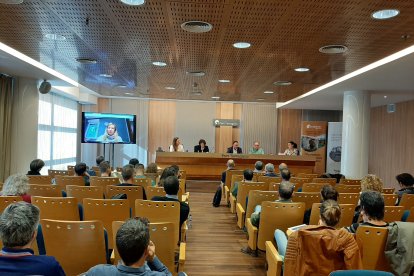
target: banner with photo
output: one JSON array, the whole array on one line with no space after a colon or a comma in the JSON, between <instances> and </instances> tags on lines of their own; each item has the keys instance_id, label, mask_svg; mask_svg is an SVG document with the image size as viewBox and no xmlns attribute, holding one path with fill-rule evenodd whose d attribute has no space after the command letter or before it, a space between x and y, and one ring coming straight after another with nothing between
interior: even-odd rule
<instances>
[{"instance_id":1,"label":"banner with photo","mask_svg":"<svg viewBox=\"0 0 414 276\"><path fill-rule=\"evenodd\" d=\"M342 137L342 122L328 122L328 128L327 151L327 157L326 172L332 174L339 174L341 169L341 159Z\"/></svg>"},{"instance_id":2,"label":"banner with photo","mask_svg":"<svg viewBox=\"0 0 414 276\"><path fill-rule=\"evenodd\" d=\"M301 143L302 155L314 156L316 159L315 169L315 173L321 174L325 173L326 157L326 142L327 126L327 122L319 121L303 121L302 124L301 139Z\"/></svg>"}]
</instances>

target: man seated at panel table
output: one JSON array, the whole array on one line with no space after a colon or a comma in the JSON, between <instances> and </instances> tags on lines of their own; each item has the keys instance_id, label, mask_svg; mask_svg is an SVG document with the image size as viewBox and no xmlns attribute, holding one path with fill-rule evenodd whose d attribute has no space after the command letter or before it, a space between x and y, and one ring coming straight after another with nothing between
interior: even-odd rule
<instances>
[{"instance_id":1,"label":"man seated at panel table","mask_svg":"<svg viewBox=\"0 0 414 276\"><path fill-rule=\"evenodd\" d=\"M242 154L242 148L239 147L239 145L238 141L233 141L232 147L230 147L227 149L227 153L234 154Z\"/></svg>"},{"instance_id":2,"label":"man seated at panel table","mask_svg":"<svg viewBox=\"0 0 414 276\"><path fill-rule=\"evenodd\" d=\"M264 152L263 148L260 147L260 143L257 141L255 141L253 146L250 150L249 148L249 154L264 154Z\"/></svg>"},{"instance_id":3,"label":"man seated at panel table","mask_svg":"<svg viewBox=\"0 0 414 276\"><path fill-rule=\"evenodd\" d=\"M53 256L35 255L32 249L33 242L36 242L37 231L40 218L40 210L34 205L24 202L17 202L9 205L3 212L0 217L0 236L4 247L0 253L0 275L44 275L46 276L65 275L65 273L60 265Z\"/></svg>"}]
</instances>

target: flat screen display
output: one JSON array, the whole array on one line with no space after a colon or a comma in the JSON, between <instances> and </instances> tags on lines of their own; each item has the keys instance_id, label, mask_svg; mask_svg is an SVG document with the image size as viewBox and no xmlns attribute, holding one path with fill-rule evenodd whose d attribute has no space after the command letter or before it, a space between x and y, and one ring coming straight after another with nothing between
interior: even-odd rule
<instances>
[{"instance_id":1,"label":"flat screen display","mask_svg":"<svg viewBox=\"0 0 414 276\"><path fill-rule=\"evenodd\" d=\"M98 113L90 112L82 112L82 143L105 143L109 144L113 143L122 144L136 144L136 115L126 114Z\"/></svg>"}]
</instances>

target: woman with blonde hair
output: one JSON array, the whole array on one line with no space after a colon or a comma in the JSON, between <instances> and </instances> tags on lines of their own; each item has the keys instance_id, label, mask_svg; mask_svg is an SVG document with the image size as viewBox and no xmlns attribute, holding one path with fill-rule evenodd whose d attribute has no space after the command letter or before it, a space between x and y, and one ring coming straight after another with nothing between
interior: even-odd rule
<instances>
[{"instance_id":1,"label":"woman with blonde hair","mask_svg":"<svg viewBox=\"0 0 414 276\"><path fill-rule=\"evenodd\" d=\"M383 185L383 181L377 176L373 174L367 174L361 181L361 192L368 191L376 191L382 193L384 184Z\"/></svg>"},{"instance_id":2,"label":"woman with blonde hair","mask_svg":"<svg viewBox=\"0 0 414 276\"><path fill-rule=\"evenodd\" d=\"M122 137L118 135L117 128L116 124L112 123L108 123L106 127L106 129L105 134L101 135L97 140L98 142L109 143L122 143L123 141Z\"/></svg>"},{"instance_id":3,"label":"woman with blonde hair","mask_svg":"<svg viewBox=\"0 0 414 276\"><path fill-rule=\"evenodd\" d=\"M23 200L24 201L30 203L31 203L31 196L27 194L29 190L28 180L29 180L27 176L23 174L20 173L9 176L4 183L1 193L1 196L21 196Z\"/></svg>"}]
</instances>

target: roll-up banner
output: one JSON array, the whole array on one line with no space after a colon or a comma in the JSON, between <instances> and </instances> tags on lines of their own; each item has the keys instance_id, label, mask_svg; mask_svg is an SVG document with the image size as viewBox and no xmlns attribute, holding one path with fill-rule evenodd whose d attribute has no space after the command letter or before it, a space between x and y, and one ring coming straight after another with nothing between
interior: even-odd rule
<instances>
[{"instance_id":1,"label":"roll-up banner","mask_svg":"<svg viewBox=\"0 0 414 276\"><path fill-rule=\"evenodd\" d=\"M321 174L325 173L326 159L326 144L327 126L327 122L321 121L303 121L302 124L302 128L301 143L302 155L314 156L316 159L315 169L315 173Z\"/></svg>"},{"instance_id":2,"label":"roll-up banner","mask_svg":"<svg viewBox=\"0 0 414 276\"><path fill-rule=\"evenodd\" d=\"M341 167L341 158L342 136L342 122L328 122L328 128L327 151L327 157L326 172L332 174L339 174Z\"/></svg>"}]
</instances>

